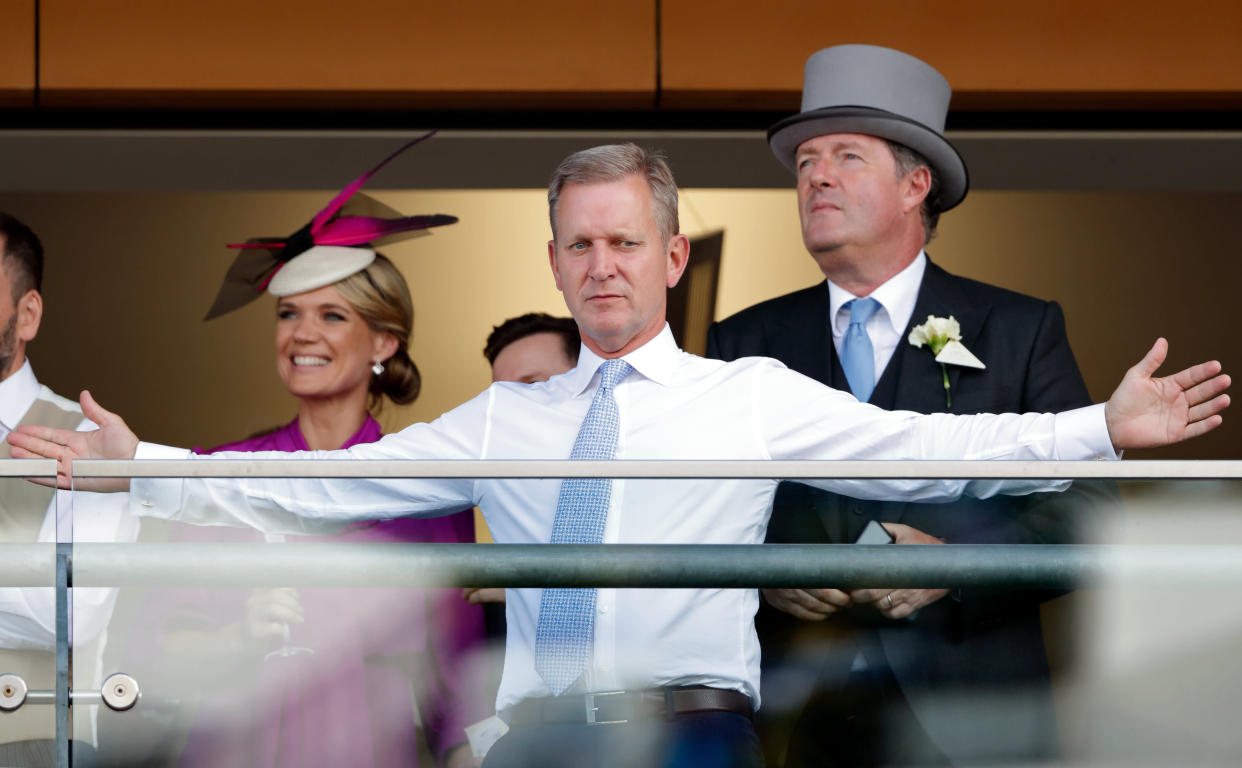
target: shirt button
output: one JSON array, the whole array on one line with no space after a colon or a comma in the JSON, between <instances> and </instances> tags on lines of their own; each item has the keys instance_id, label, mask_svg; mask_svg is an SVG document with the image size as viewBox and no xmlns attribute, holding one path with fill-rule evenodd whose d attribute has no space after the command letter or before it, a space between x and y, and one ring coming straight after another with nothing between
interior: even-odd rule
<instances>
[{"instance_id":1,"label":"shirt button","mask_svg":"<svg viewBox=\"0 0 1242 768\"><path fill-rule=\"evenodd\" d=\"M602 614L606 614L608 611L608 609L606 605L601 605L599 608L599 612Z\"/></svg>"}]
</instances>

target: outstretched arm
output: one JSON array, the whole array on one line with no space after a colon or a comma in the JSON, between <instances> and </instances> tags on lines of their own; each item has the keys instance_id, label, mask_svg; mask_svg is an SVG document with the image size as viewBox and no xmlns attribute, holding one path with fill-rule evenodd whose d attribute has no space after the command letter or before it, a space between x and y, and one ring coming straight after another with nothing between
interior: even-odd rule
<instances>
[{"instance_id":1,"label":"outstretched arm","mask_svg":"<svg viewBox=\"0 0 1242 768\"><path fill-rule=\"evenodd\" d=\"M78 490L129 490L128 509L135 515L174 519L193 524L222 524L247 526L266 531L301 534L330 532L356 520L388 519L401 516L431 516L453 512L475 504L474 481L468 478L353 478L309 477L272 478L142 477L126 480L73 478L70 463L76 459L191 458L188 451L138 443L137 438L119 417L106 411L83 392L82 403L85 413L102 427L86 434L36 428L10 437L19 455L58 459L58 482L65 487L72 478ZM338 451L298 452L216 453L198 460L330 459L421 460L461 460L478 458L482 451L477 437L486 433L487 392L429 424L419 423L377 441Z\"/></svg>"},{"instance_id":2,"label":"outstretched arm","mask_svg":"<svg viewBox=\"0 0 1242 768\"><path fill-rule=\"evenodd\" d=\"M766 455L778 460L1034 460L1115 458L1118 450L1166 445L1203 434L1219 425L1230 398L1223 393L1231 383L1217 362L1203 363L1162 379L1152 376L1164 358L1167 344L1161 339L1141 362L1129 370L1109 403L1061 413L951 415L888 411L854 401L851 397L773 364L749 362L757 377L750 391L739 393L739 401L751 405ZM984 499L999 492L1014 495L1065 487L1068 483L1027 478L958 480L908 478L885 481L830 478L806 481L809 485L863 499L890 499L910 501L950 501L964 494Z\"/></svg>"},{"instance_id":3,"label":"outstretched arm","mask_svg":"<svg viewBox=\"0 0 1242 768\"><path fill-rule=\"evenodd\" d=\"M1183 441L1206 433L1222 424L1221 412L1230 404L1230 397L1223 393L1230 385L1230 377L1221 373L1221 364L1217 361L1204 362L1165 377L1157 378L1153 375L1167 357L1168 343L1164 338L1159 338L1141 361L1129 369L1106 404L1105 417L1110 439L1117 450L1159 447Z\"/></svg>"}]
</instances>

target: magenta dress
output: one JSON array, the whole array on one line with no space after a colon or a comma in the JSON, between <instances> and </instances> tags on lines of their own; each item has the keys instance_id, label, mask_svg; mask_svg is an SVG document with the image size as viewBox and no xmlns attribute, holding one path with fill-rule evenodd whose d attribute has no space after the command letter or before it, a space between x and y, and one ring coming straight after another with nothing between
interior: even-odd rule
<instances>
[{"instance_id":1,"label":"magenta dress","mask_svg":"<svg viewBox=\"0 0 1242 768\"><path fill-rule=\"evenodd\" d=\"M181 755L180 766L299 766L397 767L418 765L418 722L422 721L430 748L440 762L447 750L466 741L464 727L490 714L493 708L471 667L485 636L482 610L463 601L457 589L316 588L298 590L306 623L291 625L290 645L312 648L314 654L272 657L257 664L257 678L248 689L259 694L239 696L222 685L219 694L206 693ZM332 536L288 536L288 543L315 541L382 542L474 542L473 513L467 510L446 517L359 522ZM179 599L168 626L214 628L243 619L248 590L202 589ZM308 450L296 420L273 433L199 452ZM262 534L248 529L181 526L177 538L192 541L262 541ZM382 434L378 423L371 417L342 448L378 440ZM204 713L228 711L227 728Z\"/></svg>"}]
</instances>

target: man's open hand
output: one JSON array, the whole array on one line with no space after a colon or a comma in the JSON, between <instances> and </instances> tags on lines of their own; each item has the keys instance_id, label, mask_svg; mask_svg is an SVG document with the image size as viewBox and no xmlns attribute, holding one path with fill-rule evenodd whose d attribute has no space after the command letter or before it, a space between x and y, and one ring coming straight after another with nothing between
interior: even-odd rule
<instances>
[{"instance_id":1,"label":"man's open hand","mask_svg":"<svg viewBox=\"0 0 1242 768\"><path fill-rule=\"evenodd\" d=\"M1222 393L1231 385L1230 377L1221 373L1221 364L1216 361L1201 363L1166 377L1154 378L1153 374L1166 359L1168 348L1167 341L1160 337L1139 363L1129 369L1106 404L1106 423L1111 440L1117 450L1158 447L1175 443L1201 435L1219 426L1223 420L1220 414L1230 403L1230 397Z\"/></svg>"},{"instance_id":2,"label":"man's open hand","mask_svg":"<svg viewBox=\"0 0 1242 768\"><path fill-rule=\"evenodd\" d=\"M8 436L13 458L55 458L58 463L57 485L61 488L95 491L128 491L129 483L128 478L84 478L71 487L72 462L77 459L132 459L138 443L138 438L119 416L102 408L87 391L82 391L80 402L85 416L98 425L100 429L84 432L29 425L21 427Z\"/></svg>"}]
</instances>

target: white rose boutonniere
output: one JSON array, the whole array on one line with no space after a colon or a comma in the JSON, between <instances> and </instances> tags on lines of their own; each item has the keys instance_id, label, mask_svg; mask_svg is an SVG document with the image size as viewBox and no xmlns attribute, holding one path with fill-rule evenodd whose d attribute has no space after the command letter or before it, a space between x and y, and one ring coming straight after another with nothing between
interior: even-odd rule
<instances>
[{"instance_id":1,"label":"white rose boutonniere","mask_svg":"<svg viewBox=\"0 0 1242 768\"><path fill-rule=\"evenodd\" d=\"M929 315L925 323L914 327L908 337L909 343L917 348L921 348L926 344L934 355L934 359L941 364L943 385L946 397L946 408L951 407L950 385L947 373L947 363L980 369L987 367L961 343L961 334L959 322L952 316L945 318Z\"/></svg>"}]
</instances>

